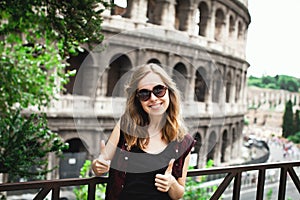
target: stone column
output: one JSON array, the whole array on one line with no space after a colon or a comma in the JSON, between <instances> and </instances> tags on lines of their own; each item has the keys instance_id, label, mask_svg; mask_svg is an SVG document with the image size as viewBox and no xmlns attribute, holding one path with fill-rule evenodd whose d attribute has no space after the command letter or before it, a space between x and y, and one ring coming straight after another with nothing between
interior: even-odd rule
<instances>
[{"instance_id":1,"label":"stone column","mask_svg":"<svg viewBox=\"0 0 300 200\"><path fill-rule=\"evenodd\" d=\"M190 84L191 89L186 88L188 89L186 96L187 97L186 100L188 102L192 102L194 101L195 89L195 82L196 68L192 66L190 66L190 73L189 73L187 78L188 82L189 86Z\"/></svg>"},{"instance_id":2,"label":"stone column","mask_svg":"<svg viewBox=\"0 0 300 200\"><path fill-rule=\"evenodd\" d=\"M157 3L156 1L157 6L155 7L155 11L154 15L155 15L154 23L172 29L174 29L175 23L175 0L157 0Z\"/></svg>"},{"instance_id":3,"label":"stone column","mask_svg":"<svg viewBox=\"0 0 300 200\"><path fill-rule=\"evenodd\" d=\"M210 40L214 41L215 40L214 37L215 33L214 35L215 31L215 10L214 1L212 4L211 14L210 12L210 17L207 22L208 23L207 36Z\"/></svg>"},{"instance_id":4,"label":"stone column","mask_svg":"<svg viewBox=\"0 0 300 200\"><path fill-rule=\"evenodd\" d=\"M84 66L83 76L82 90L82 94L86 96L94 97L96 96L96 92L98 76L98 67L96 66Z\"/></svg>"},{"instance_id":5,"label":"stone column","mask_svg":"<svg viewBox=\"0 0 300 200\"><path fill-rule=\"evenodd\" d=\"M194 30L197 25L196 23L195 14L197 9L196 5L192 5L194 6L184 7L180 7L178 11L178 17L180 22L179 23L179 30L183 31L187 31L190 34L194 34Z\"/></svg>"},{"instance_id":6,"label":"stone column","mask_svg":"<svg viewBox=\"0 0 300 200\"><path fill-rule=\"evenodd\" d=\"M147 19L147 14L148 2L147 0L129 0L131 1L127 1L127 10L124 16L124 17L132 19L132 20L146 23Z\"/></svg>"}]
</instances>

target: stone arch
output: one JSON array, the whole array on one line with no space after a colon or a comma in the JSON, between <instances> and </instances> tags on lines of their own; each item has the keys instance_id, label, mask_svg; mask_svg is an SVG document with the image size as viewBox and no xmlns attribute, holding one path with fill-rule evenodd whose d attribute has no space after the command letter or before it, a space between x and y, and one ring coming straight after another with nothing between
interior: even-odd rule
<instances>
[{"instance_id":1,"label":"stone arch","mask_svg":"<svg viewBox=\"0 0 300 200\"><path fill-rule=\"evenodd\" d=\"M111 59L108 71L107 87L107 91L106 96L111 97L114 93L114 96L118 96L120 97L124 96L124 88L121 88L125 86L121 84L117 84L121 77L132 68L132 65L130 60L127 55L121 54L115 56Z\"/></svg>"},{"instance_id":2,"label":"stone arch","mask_svg":"<svg viewBox=\"0 0 300 200\"><path fill-rule=\"evenodd\" d=\"M206 2L201 2L198 6L198 10L196 11L200 12L197 14L199 18L199 24L198 22L199 29L198 34L201 36L207 36L207 31L209 15L209 10L208 6Z\"/></svg>"},{"instance_id":3,"label":"stone arch","mask_svg":"<svg viewBox=\"0 0 300 200\"><path fill-rule=\"evenodd\" d=\"M199 67L196 71L195 86L195 92L194 99L195 101L204 102L207 100L208 90L207 79L207 75L206 71L203 67Z\"/></svg>"},{"instance_id":4,"label":"stone arch","mask_svg":"<svg viewBox=\"0 0 300 200\"><path fill-rule=\"evenodd\" d=\"M232 137L231 152L231 158L235 158L237 154L236 155L236 151L239 149L235 148L238 146L237 135L236 128L232 128Z\"/></svg>"},{"instance_id":5,"label":"stone arch","mask_svg":"<svg viewBox=\"0 0 300 200\"><path fill-rule=\"evenodd\" d=\"M226 78L226 91L225 95L226 95L225 97L226 103L229 103L230 101L232 86L232 76L230 72L228 72Z\"/></svg>"},{"instance_id":6,"label":"stone arch","mask_svg":"<svg viewBox=\"0 0 300 200\"><path fill-rule=\"evenodd\" d=\"M195 146L194 144L194 149L192 153L197 153L197 166L194 168L198 168L200 163L201 150L202 146L202 137L200 133L198 132L194 135L194 139L196 140Z\"/></svg>"},{"instance_id":7,"label":"stone arch","mask_svg":"<svg viewBox=\"0 0 300 200\"><path fill-rule=\"evenodd\" d=\"M148 0L147 9L147 11L146 16L148 20L147 21L148 23L152 23L155 24L155 14L156 0Z\"/></svg>"},{"instance_id":8,"label":"stone arch","mask_svg":"<svg viewBox=\"0 0 300 200\"><path fill-rule=\"evenodd\" d=\"M83 93L83 89L81 84L76 85L76 90L74 90L75 80L79 82L77 83L82 83L83 79L84 78L82 73L78 73L82 64L87 56L89 55L89 53L85 48L83 52L77 52L76 55L70 55L70 56L67 60L68 66L66 66L65 70L66 74L67 72L75 70L76 72L74 76L70 76L69 78L69 82L68 83L64 85L64 89L65 89L63 93L66 94L71 94L82 95Z\"/></svg>"},{"instance_id":9,"label":"stone arch","mask_svg":"<svg viewBox=\"0 0 300 200\"><path fill-rule=\"evenodd\" d=\"M86 148L85 149L86 145L80 138L72 138L68 140L67 139L66 143L69 143L69 149L65 150L63 154L63 159L62 157L59 161L59 178L72 178L79 177L80 171L81 168L85 161L88 157L88 152Z\"/></svg>"},{"instance_id":10,"label":"stone arch","mask_svg":"<svg viewBox=\"0 0 300 200\"><path fill-rule=\"evenodd\" d=\"M66 150L63 151L66 152L70 152L74 153L83 152L88 152L88 150L86 148L87 145L86 145L84 141L83 141L79 138L72 138L67 140L64 142L69 144L69 148Z\"/></svg>"},{"instance_id":11,"label":"stone arch","mask_svg":"<svg viewBox=\"0 0 300 200\"><path fill-rule=\"evenodd\" d=\"M217 140L217 135L215 131L212 131L209 136L208 140L207 153L207 161L212 160L216 159L215 158L215 152Z\"/></svg>"},{"instance_id":12,"label":"stone arch","mask_svg":"<svg viewBox=\"0 0 300 200\"><path fill-rule=\"evenodd\" d=\"M238 21L238 37L236 38L241 39L243 39L244 33L244 27L242 22L240 21Z\"/></svg>"},{"instance_id":13,"label":"stone arch","mask_svg":"<svg viewBox=\"0 0 300 200\"><path fill-rule=\"evenodd\" d=\"M235 28L235 19L233 15L230 15L229 20L229 36L232 37L234 36Z\"/></svg>"},{"instance_id":14,"label":"stone arch","mask_svg":"<svg viewBox=\"0 0 300 200\"><path fill-rule=\"evenodd\" d=\"M172 77L176 84L178 88L182 95L182 98L185 99L185 93L187 85L187 70L185 65L181 62L178 62L173 69Z\"/></svg>"},{"instance_id":15,"label":"stone arch","mask_svg":"<svg viewBox=\"0 0 300 200\"><path fill-rule=\"evenodd\" d=\"M221 162L228 162L230 158L230 154L228 154L229 148L230 148L230 144L229 135L227 130L224 130L222 136L222 140L221 155Z\"/></svg>"},{"instance_id":16,"label":"stone arch","mask_svg":"<svg viewBox=\"0 0 300 200\"><path fill-rule=\"evenodd\" d=\"M216 11L215 16L215 30L214 39L217 41L221 41L223 36L223 31L224 25L225 15L222 9L218 8Z\"/></svg>"},{"instance_id":17,"label":"stone arch","mask_svg":"<svg viewBox=\"0 0 300 200\"><path fill-rule=\"evenodd\" d=\"M147 63L153 63L157 64L161 66L161 62L157 59L156 58L152 58L148 60Z\"/></svg>"},{"instance_id":18,"label":"stone arch","mask_svg":"<svg viewBox=\"0 0 300 200\"><path fill-rule=\"evenodd\" d=\"M189 0L176 0L175 9L175 27L177 30L186 31L187 31L187 26L189 18L189 15L188 17L187 13L191 5L189 4L191 4Z\"/></svg>"}]
</instances>

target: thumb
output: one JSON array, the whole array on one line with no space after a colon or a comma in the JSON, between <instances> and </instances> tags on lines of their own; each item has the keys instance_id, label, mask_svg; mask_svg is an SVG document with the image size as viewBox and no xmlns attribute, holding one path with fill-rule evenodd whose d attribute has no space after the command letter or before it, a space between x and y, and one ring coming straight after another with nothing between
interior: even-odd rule
<instances>
[{"instance_id":1,"label":"thumb","mask_svg":"<svg viewBox=\"0 0 300 200\"><path fill-rule=\"evenodd\" d=\"M106 147L105 142L104 140L101 140L100 145L100 154L102 155L103 159L107 160L105 159L107 159L107 154L105 148Z\"/></svg>"},{"instance_id":2,"label":"thumb","mask_svg":"<svg viewBox=\"0 0 300 200\"><path fill-rule=\"evenodd\" d=\"M171 159L165 172L165 175L172 174L172 170L175 159L173 159L175 158Z\"/></svg>"}]
</instances>

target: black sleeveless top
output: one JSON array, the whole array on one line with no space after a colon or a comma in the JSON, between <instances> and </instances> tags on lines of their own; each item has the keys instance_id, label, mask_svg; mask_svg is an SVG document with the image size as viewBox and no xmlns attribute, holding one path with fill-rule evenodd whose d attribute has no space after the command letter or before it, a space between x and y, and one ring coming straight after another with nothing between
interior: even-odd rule
<instances>
[{"instance_id":1,"label":"black sleeveless top","mask_svg":"<svg viewBox=\"0 0 300 200\"><path fill-rule=\"evenodd\" d=\"M166 169L166 165L172 158L172 145L167 146L161 153L156 154L152 154L145 152L137 147L132 148L131 152L135 153L139 153L143 156L134 162L130 162L128 166L131 169L135 169L141 173L137 173L127 172L126 174L125 183L122 191L120 195L120 200L157 200L171 200L167 192L162 192L158 190L155 185L155 178L156 174L164 174Z\"/></svg>"},{"instance_id":2,"label":"black sleeveless top","mask_svg":"<svg viewBox=\"0 0 300 200\"><path fill-rule=\"evenodd\" d=\"M172 170L172 175L177 179L182 176L182 170L185 158L189 153L196 142L188 133L181 142L175 141L168 144L168 145L160 154L153 154L147 153L135 146L129 151L126 150L127 144L121 130L121 132L118 147L116 151L110 167L108 184L106 188L106 200L157 200L169 200L170 198L167 192L159 192L155 186L155 174L164 174L171 159L176 158Z\"/></svg>"}]
</instances>

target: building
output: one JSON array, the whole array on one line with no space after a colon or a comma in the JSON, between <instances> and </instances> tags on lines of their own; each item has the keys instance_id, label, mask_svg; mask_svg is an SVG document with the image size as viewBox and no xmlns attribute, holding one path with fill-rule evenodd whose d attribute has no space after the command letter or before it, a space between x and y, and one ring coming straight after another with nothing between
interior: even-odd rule
<instances>
[{"instance_id":1,"label":"building","mask_svg":"<svg viewBox=\"0 0 300 200\"><path fill-rule=\"evenodd\" d=\"M247 129L245 129L245 133L249 135L253 134L263 138L267 138L273 135L280 136L282 135L282 127L283 117L285 109L286 103L291 100L293 107L293 112L296 113L296 110L300 109L300 92L290 92L286 90L280 90L260 88L252 86L247 88L247 97L248 111L245 116L249 123Z\"/></svg>"},{"instance_id":2,"label":"building","mask_svg":"<svg viewBox=\"0 0 300 200\"><path fill-rule=\"evenodd\" d=\"M58 132L63 139L70 144L70 150L65 153L65 159L51 163L60 165L60 172L52 175L57 178L75 177L85 159L92 159L99 155L100 147L100 140L108 138L115 123L122 111L125 100L123 90L124 85L132 69L142 64L151 62L158 63L172 75L182 93L183 101L183 113L191 135L198 141L193 152L197 156L193 157L197 168L205 165L207 160L213 159L216 166L234 164L240 162L244 116L247 110L246 96L246 85L248 64L245 58L245 50L248 26L250 22L250 16L247 6L247 0L131 0L123 7L119 6L112 10L108 10L104 12L103 31L105 38L102 44L95 44L93 48L84 47L85 51L67 60L72 64L68 70L77 69L77 73L65 87L67 92L58 95L60 100L54 102L51 108L47 110L49 118L49 124L54 131Z\"/></svg>"}]
</instances>

